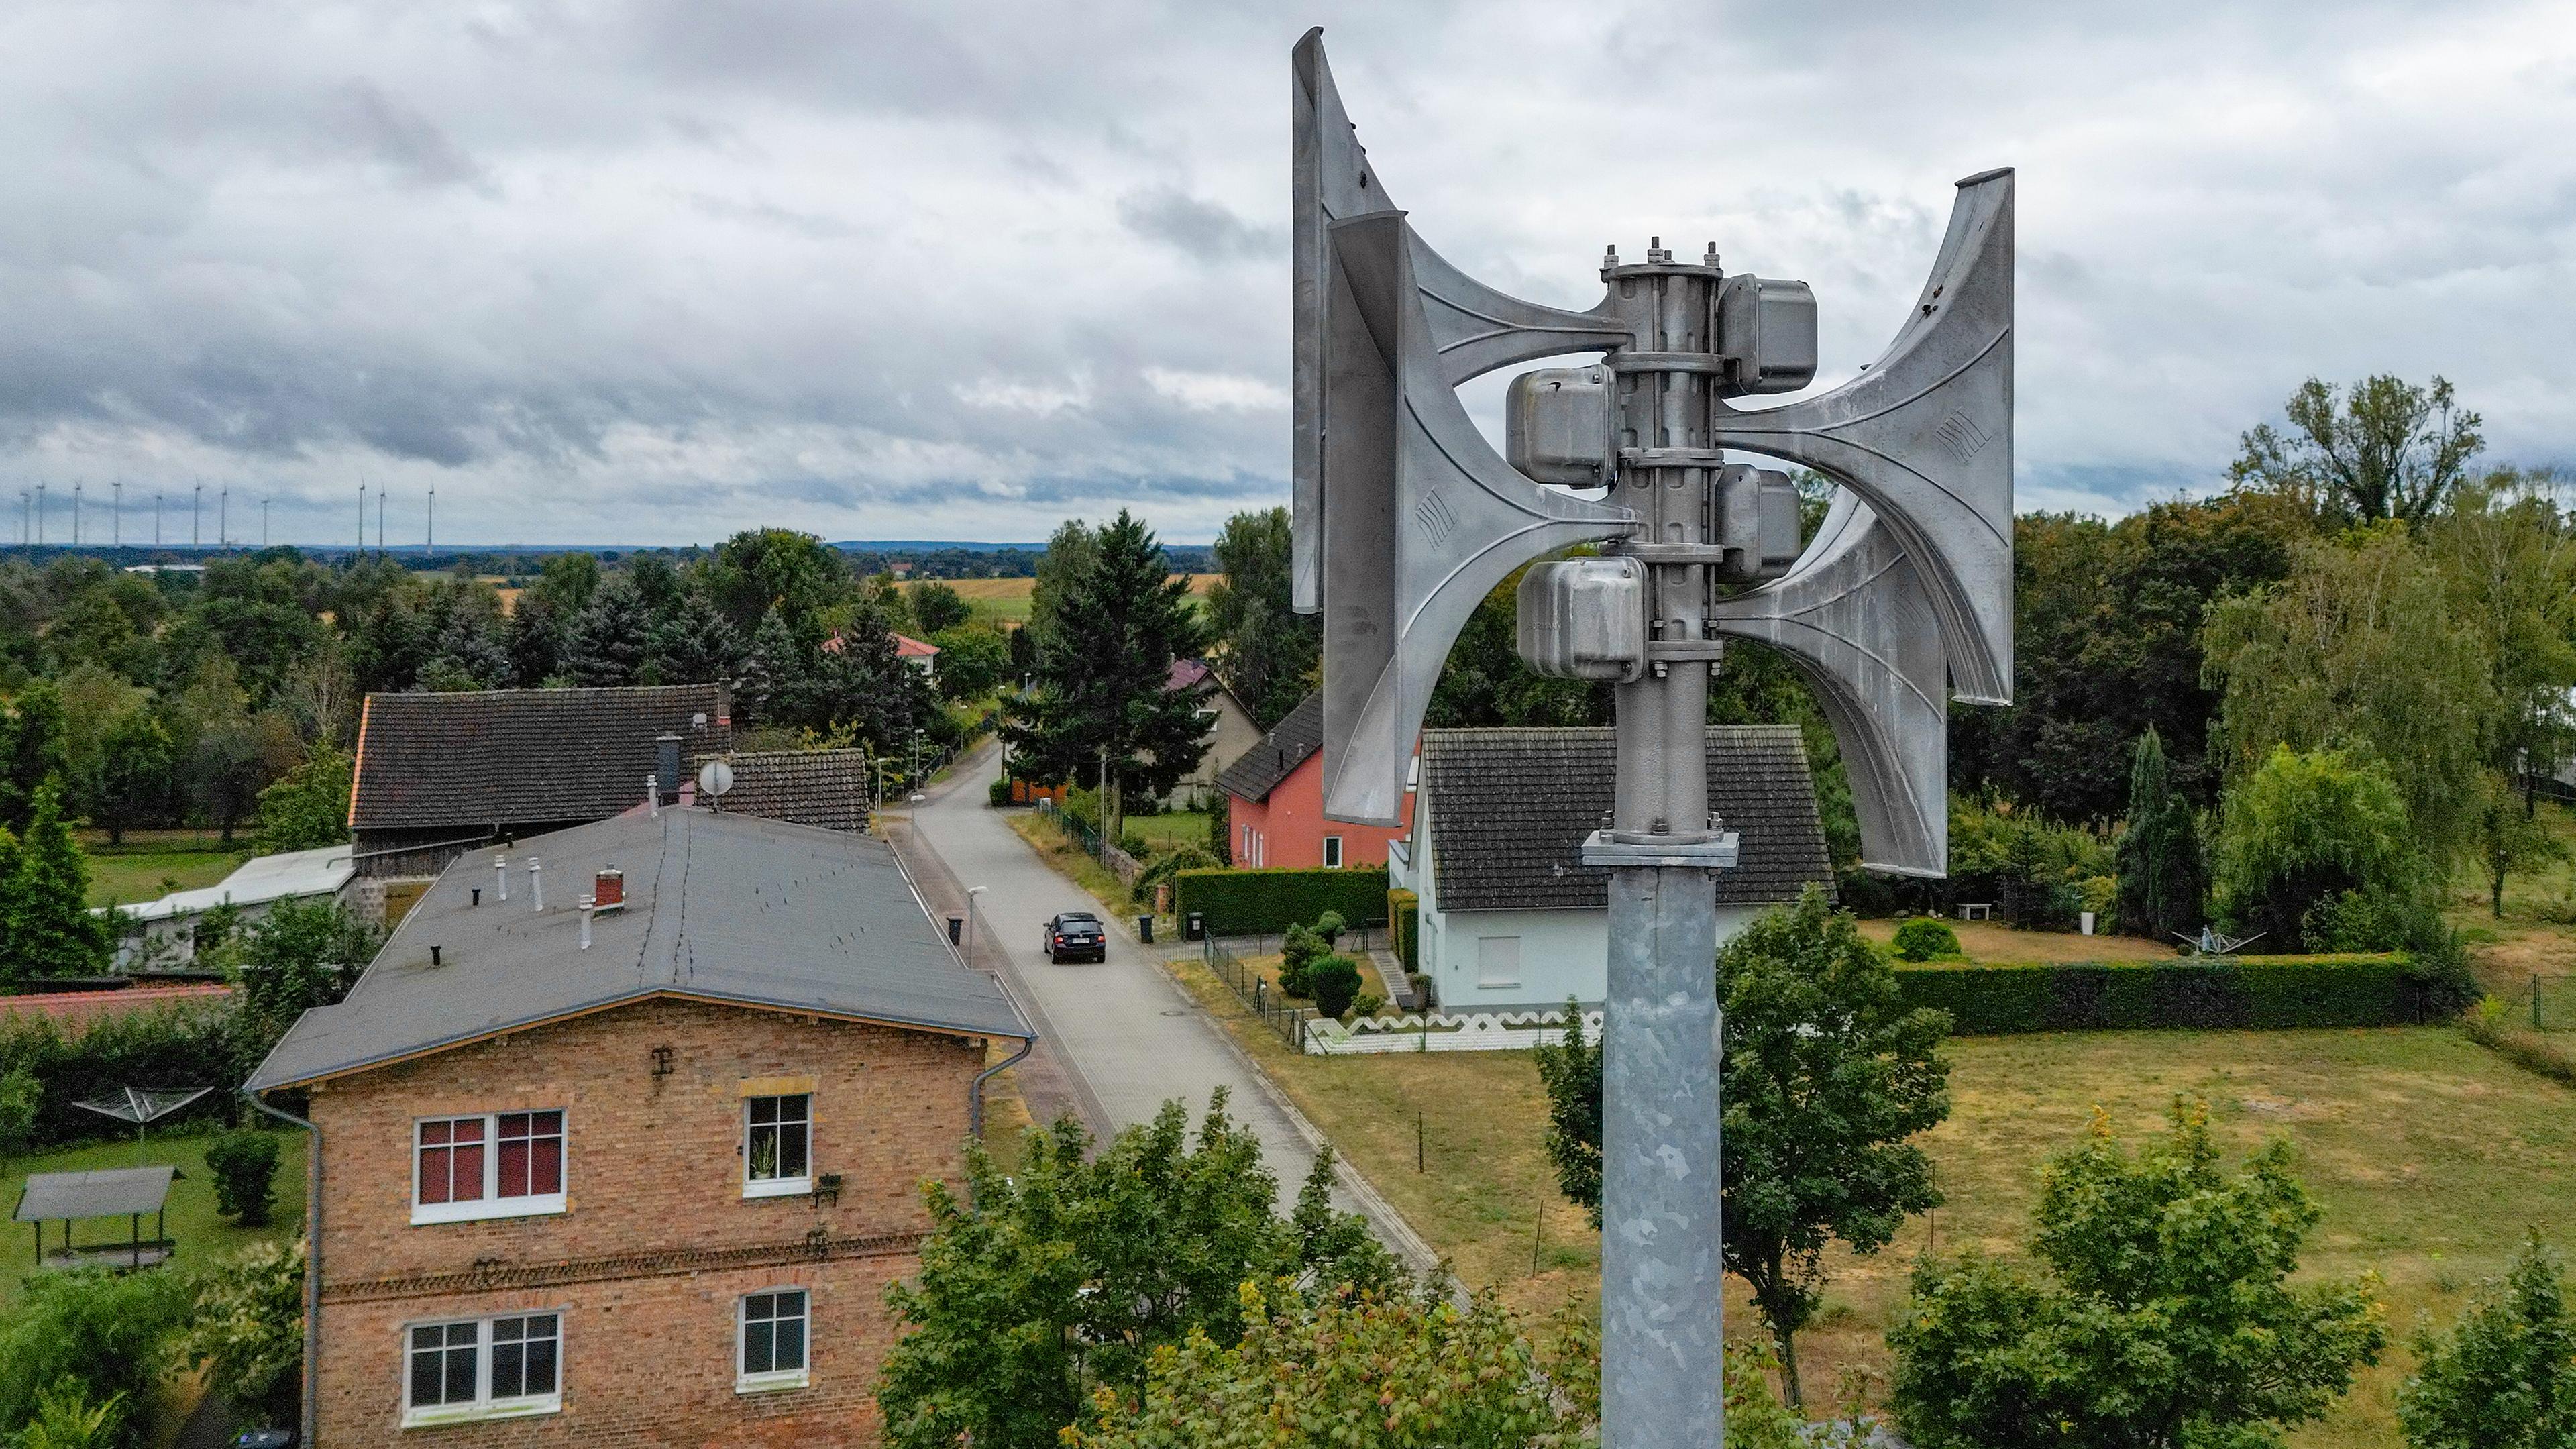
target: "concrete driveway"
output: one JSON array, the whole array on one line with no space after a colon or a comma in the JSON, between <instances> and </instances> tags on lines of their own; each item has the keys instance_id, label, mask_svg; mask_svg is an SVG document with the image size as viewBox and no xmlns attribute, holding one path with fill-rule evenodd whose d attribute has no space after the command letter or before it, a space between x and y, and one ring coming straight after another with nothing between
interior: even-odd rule
<instances>
[{"instance_id":1,"label":"concrete driveway","mask_svg":"<svg viewBox=\"0 0 2576 1449\"><path fill-rule=\"evenodd\" d=\"M1001 947L999 958L979 948L976 963L1004 968L1021 1000L1034 1005L1056 1057L1078 1076L1110 1129L1150 1120L1166 1100L1180 1098L1196 1120L1215 1086L1229 1088L1228 1112L1256 1132L1288 1204L1315 1161L1308 1129L1209 1016L1155 962L1170 947L1137 945L1131 919L1123 929L1112 923L1105 963L1049 964L1039 947L1041 925L1060 910L1104 911L1090 896L1044 863L987 802L988 786L1000 771L999 751L988 745L929 800L912 806L909 849L933 852L963 887L988 886L980 897L982 916ZM1356 1173L1342 1172L1341 1207L1367 1214L1391 1247L1420 1264L1429 1260L1420 1240Z\"/></svg>"}]
</instances>

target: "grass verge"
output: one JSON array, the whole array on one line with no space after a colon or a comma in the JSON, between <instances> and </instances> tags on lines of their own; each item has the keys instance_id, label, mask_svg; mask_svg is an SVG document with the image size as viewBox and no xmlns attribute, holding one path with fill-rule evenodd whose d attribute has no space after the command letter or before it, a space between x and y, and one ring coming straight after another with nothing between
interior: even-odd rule
<instances>
[{"instance_id":1,"label":"grass verge","mask_svg":"<svg viewBox=\"0 0 2576 1449\"><path fill-rule=\"evenodd\" d=\"M1944 1048L1953 1063L1951 1119L1924 1139L1948 1202L1870 1260L1829 1253L1826 1312L1800 1343L1812 1404L1883 1398L1889 1365L1882 1334L1903 1303L1909 1266L1924 1249L2015 1252L2026 1235L2044 1160L2078 1141L2097 1103L2131 1141L2161 1129L2166 1104L2177 1094L2208 1100L2220 1140L2239 1153L2285 1136L2326 1215L2303 1260L2304 1276L2380 1272L2399 1338L2422 1316L2447 1324L2478 1279L2500 1272L2530 1225L2563 1232L2576 1179L2576 1098L2444 1027L2342 1031L2093 1033L1957 1039ZM1543 1150L1544 1100L1527 1053L1463 1053L1324 1058L1293 1054L1194 961L1172 968L1265 1070L1471 1284L1494 1286L1507 1303L1532 1316L1598 1300L1598 1240L1581 1213L1557 1197ZM2290 1436L2298 1446L2398 1446L2393 1394L2409 1364L2401 1345L2323 1420ZM1753 1332L1757 1320L1731 1280L1728 1323L1736 1334ZM1418 1121L1424 1171L1415 1171Z\"/></svg>"},{"instance_id":2,"label":"grass verge","mask_svg":"<svg viewBox=\"0 0 2576 1449\"><path fill-rule=\"evenodd\" d=\"M1131 914L1131 895L1116 875L1067 838L1064 831L1035 811L1013 811L1006 817L1010 828L1029 844L1044 862L1095 898L1108 916L1117 917Z\"/></svg>"},{"instance_id":3,"label":"grass verge","mask_svg":"<svg viewBox=\"0 0 2576 1449\"><path fill-rule=\"evenodd\" d=\"M2018 931L1991 922L1945 921L1954 931L1966 956L1977 963L1997 965L2037 965L2170 959L2177 954L2173 947L2127 936L2104 935L2088 936L2070 932ZM1858 925L1865 936L1883 946L1891 943L1900 918L1862 920Z\"/></svg>"}]
</instances>

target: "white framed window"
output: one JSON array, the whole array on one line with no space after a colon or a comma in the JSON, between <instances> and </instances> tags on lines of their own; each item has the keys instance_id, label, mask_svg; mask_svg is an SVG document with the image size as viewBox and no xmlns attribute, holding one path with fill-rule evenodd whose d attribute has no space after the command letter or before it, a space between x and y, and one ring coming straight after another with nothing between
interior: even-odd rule
<instances>
[{"instance_id":1,"label":"white framed window","mask_svg":"<svg viewBox=\"0 0 2576 1449\"><path fill-rule=\"evenodd\" d=\"M741 1394L808 1387L809 1382L808 1353L810 1302L806 1289L777 1288L746 1295L738 1300L736 1393Z\"/></svg>"},{"instance_id":2,"label":"white framed window","mask_svg":"<svg viewBox=\"0 0 2576 1449\"><path fill-rule=\"evenodd\" d=\"M560 1108L416 1119L411 1223L422 1224L550 1214L565 1212L565 1112Z\"/></svg>"},{"instance_id":3,"label":"white framed window","mask_svg":"<svg viewBox=\"0 0 2576 1449\"><path fill-rule=\"evenodd\" d=\"M1517 936L1485 936L1478 938L1478 984L1480 988L1518 987L1521 980L1521 938Z\"/></svg>"},{"instance_id":4,"label":"white framed window","mask_svg":"<svg viewBox=\"0 0 2576 1449\"><path fill-rule=\"evenodd\" d=\"M744 1098L744 1197L757 1197L805 1194L812 1191L810 1153L811 1093Z\"/></svg>"},{"instance_id":5,"label":"white framed window","mask_svg":"<svg viewBox=\"0 0 2576 1449\"><path fill-rule=\"evenodd\" d=\"M406 1327L404 1428L559 1412L561 1408L561 1315L550 1311L410 1325Z\"/></svg>"},{"instance_id":6,"label":"white framed window","mask_svg":"<svg viewBox=\"0 0 2576 1449\"><path fill-rule=\"evenodd\" d=\"M1327 868L1340 868L1343 863L1343 837L1338 835L1325 835L1322 842L1323 852L1322 865Z\"/></svg>"}]
</instances>

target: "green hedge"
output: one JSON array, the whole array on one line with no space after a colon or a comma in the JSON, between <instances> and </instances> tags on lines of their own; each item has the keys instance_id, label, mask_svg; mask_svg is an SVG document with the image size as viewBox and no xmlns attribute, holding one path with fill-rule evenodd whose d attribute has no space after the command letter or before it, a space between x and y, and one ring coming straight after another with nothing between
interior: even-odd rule
<instances>
[{"instance_id":1,"label":"green hedge","mask_svg":"<svg viewBox=\"0 0 2576 1449\"><path fill-rule=\"evenodd\" d=\"M212 1003L170 1004L102 1016L69 1035L47 1018L12 1015L0 1019L0 1076L23 1066L44 1085L44 1101L33 1128L33 1146L50 1146L114 1135L120 1130L113 1120L75 1106L78 1099L110 1095L127 1085L163 1088L208 1087L216 1089L164 1123L227 1117L234 1111L234 1092L270 1046L253 1032L243 1014L225 1000Z\"/></svg>"},{"instance_id":2,"label":"green hedge","mask_svg":"<svg viewBox=\"0 0 2576 1449\"><path fill-rule=\"evenodd\" d=\"M1388 916L1394 951L1407 973L1419 973L1418 957L1419 907L1417 893L1409 889L1392 888L1387 892Z\"/></svg>"},{"instance_id":3,"label":"green hedge","mask_svg":"<svg viewBox=\"0 0 2576 1449\"><path fill-rule=\"evenodd\" d=\"M1897 966L1898 981L1908 1005L1940 1008L1952 1014L1955 1033L1975 1035L2086 1029L2363 1027L2421 1023L2434 1015L2431 985L2405 954L2240 957L2229 961L2187 958L2144 963L2006 966L1940 963Z\"/></svg>"},{"instance_id":4,"label":"green hedge","mask_svg":"<svg viewBox=\"0 0 2576 1449\"><path fill-rule=\"evenodd\" d=\"M1203 913L1207 930L1216 935L1249 935L1282 932L1291 924L1312 924L1327 910L1339 912L1350 927L1381 926L1387 923L1387 875L1381 865L1339 869L1260 868L1187 870L1176 874L1176 911L1185 919L1191 912Z\"/></svg>"}]
</instances>

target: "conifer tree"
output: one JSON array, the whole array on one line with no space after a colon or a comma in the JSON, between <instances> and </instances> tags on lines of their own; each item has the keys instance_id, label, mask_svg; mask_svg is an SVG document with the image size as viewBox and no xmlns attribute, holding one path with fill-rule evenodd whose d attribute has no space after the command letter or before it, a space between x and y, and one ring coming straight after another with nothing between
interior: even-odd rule
<instances>
[{"instance_id":1,"label":"conifer tree","mask_svg":"<svg viewBox=\"0 0 2576 1449\"><path fill-rule=\"evenodd\" d=\"M1003 733L1034 779L1091 781L1106 774L1103 826L1116 839L1127 789L1161 795L1197 765L1206 748L1208 726L1201 712L1210 684L1169 689L1172 663L1202 653L1206 636L1188 597L1188 580L1174 577L1151 528L1122 509L1116 519L1088 535L1088 555L1050 582L1047 618L1033 620L1038 648L1033 687L1014 707Z\"/></svg>"},{"instance_id":2,"label":"conifer tree","mask_svg":"<svg viewBox=\"0 0 2576 1449\"><path fill-rule=\"evenodd\" d=\"M573 622L566 645L564 663L568 672L583 686L609 687L635 684L647 657L650 618L640 591L631 579L619 574L602 582Z\"/></svg>"},{"instance_id":3,"label":"conifer tree","mask_svg":"<svg viewBox=\"0 0 2576 1449\"><path fill-rule=\"evenodd\" d=\"M21 974L28 977L89 976L105 969L113 944L111 924L88 910L89 875L86 861L62 812L59 782L48 780L37 790L26 836L0 899L0 913L5 913L10 954Z\"/></svg>"},{"instance_id":4,"label":"conifer tree","mask_svg":"<svg viewBox=\"0 0 2576 1449\"><path fill-rule=\"evenodd\" d=\"M2173 932L2190 933L2201 923L2208 882L2196 818L2188 802L2172 785L2167 759L2158 732L2151 725L2136 743L2132 762L2128 824L2118 851L2120 929L2129 934L2163 941Z\"/></svg>"},{"instance_id":5,"label":"conifer tree","mask_svg":"<svg viewBox=\"0 0 2576 1449\"><path fill-rule=\"evenodd\" d=\"M680 593L670 609L657 620L649 634L649 657L664 683L732 683L743 669L743 641L723 615L701 592L691 590Z\"/></svg>"}]
</instances>

